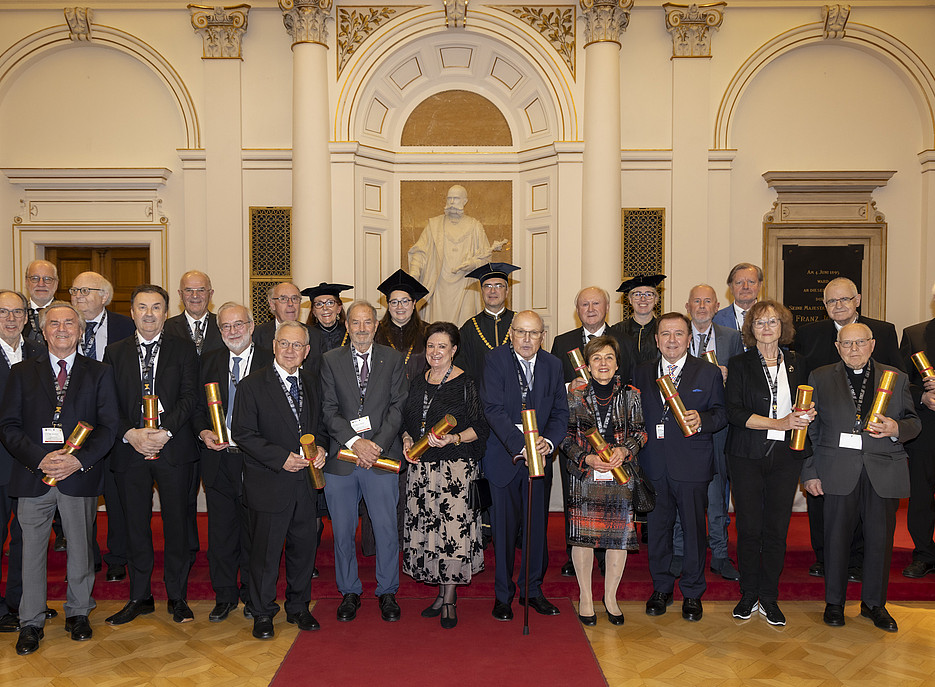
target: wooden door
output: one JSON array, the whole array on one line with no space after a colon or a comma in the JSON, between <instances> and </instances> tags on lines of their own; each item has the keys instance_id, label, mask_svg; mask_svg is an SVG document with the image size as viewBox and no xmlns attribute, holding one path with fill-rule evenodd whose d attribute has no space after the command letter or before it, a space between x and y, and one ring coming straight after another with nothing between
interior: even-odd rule
<instances>
[{"instance_id":1,"label":"wooden door","mask_svg":"<svg viewBox=\"0 0 935 687\"><path fill-rule=\"evenodd\" d=\"M59 288L55 297L70 302L69 289L75 277L82 272L91 271L100 273L114 285L114 296L108 309L128 315L130 310L130 297L134 288L140 284L149 283L150 276L149 249L144 247L80 247L61 246L45 248L45 258L57 265L60 279Z\"/></svg>"}]
</instances>

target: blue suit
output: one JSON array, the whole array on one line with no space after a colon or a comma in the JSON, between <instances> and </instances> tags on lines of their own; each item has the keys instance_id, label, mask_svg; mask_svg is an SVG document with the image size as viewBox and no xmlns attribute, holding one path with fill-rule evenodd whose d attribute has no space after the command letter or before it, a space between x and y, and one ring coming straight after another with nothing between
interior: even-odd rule
<instances>
[{"instance_id":1,"label":"blue suit","mask_svg":"<svg viewBox=\"0 0 935 687\"><path fill-rule=\"evenodd\" d=\"M700 598L705 590L704 566L706 545L705 538L705 511L708 485L715 473L714 434L727 424L722 376L718 367L690 355L685 358L677 389L687 410L698 410L701 420L701 431L689 437L685 437L671 412L666 413L656 381L659 376L659 362L652 361L639 365L634 373L634 385L640 389L648 439L639 456L639 462L657 492L656 508L647 515L649 530L649 564L655 592L672 593L675 579L669 570L673 553L673 531L676 515L680 517L684 534L684 550L683 569L679 584L682 594L688 598ZM664 439L657 438L657 425L664 425Z\"/></svg>"},{"instance_id":2,"label":"blue suit","mask_svg":"<svg viewBox=\"0 0 935 687\"><path fill-rule=\"evenodd\" d=\"M714 324L724 327L736 330L739 330L737 323L735 310L732 302L717 311L712 320ZM726 359L722 364L726 364Z\"/></svg>"},{"instance_id":3,"label":"blue suit","mask_svg":"<svg viewBox=\"0 0 935 687\"><path fill-rule=\"evenodd\" d=\"M491 430L483 460L484 473L490 483L493 503L492 523L496 562L495 589L497 601L510 603L516 591L513 575L515 554L514 547L521 526L529 529L530 540L529 561L529 590L521 589L521 597L535 598L541 595L541 584L548 562L546 539L547 497L546 478L534 479L530 495L527 467L521 462L514 464L513 457L521 453L525 445L524 435L517 425L521 423L522 397L513 348L509 345L500 345L486 355L481 394L485 415ZM533 380L526 402L527 409L536 409L539 433L557 448L567 431L569 413L561 362L547 351L539 350L536 357ZM526 498L532 498L532 522L525 522ZM521 564L525 568L525 557Z\"/></svg>"}]
</instances>

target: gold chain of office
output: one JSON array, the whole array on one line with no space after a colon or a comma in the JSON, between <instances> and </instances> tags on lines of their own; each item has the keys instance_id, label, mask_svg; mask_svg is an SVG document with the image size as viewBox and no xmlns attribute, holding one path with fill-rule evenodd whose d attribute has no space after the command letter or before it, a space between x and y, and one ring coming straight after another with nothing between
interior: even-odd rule
<instances>
[{"instance_id":1,"label":"gold chain of office","mask_svg":"<svg viewBox=\"0 0 935 687\"><path fill-rule=\"evenodd\" d=\"M493 350L494 346L491 345L485 337L482 332L477 321L476 316L472 318L472 322L477 333L480 338L485 345L488 349ZM499 345L503 345L507 342L509 334L509 327L504 335L503 340Z\"/></svg>"}]
</instances>

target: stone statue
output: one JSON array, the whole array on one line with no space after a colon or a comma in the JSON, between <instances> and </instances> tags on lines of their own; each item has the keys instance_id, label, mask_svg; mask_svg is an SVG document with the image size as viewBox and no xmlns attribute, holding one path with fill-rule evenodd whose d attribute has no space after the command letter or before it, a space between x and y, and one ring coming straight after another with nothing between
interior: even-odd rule
<instances>
[{"instance_id":1,"label":"stone statue","mask_svg":"<svg viewBox=\"0 0 935 687\"><path fill-rule=\"evenodd\" d=\"M409 273L429 290L422 316L427 323L442 320L454 322L458 326L482 309L479 294L466 279L467 273L488 262L493 252L502 250L508 240L501 240L490 244L482 224L474 218L464 215L464 208L468 200L466 189L458 184L449 188L444 214L431 218L415 245L408 250Z\"/></svg>"}]
</instances>

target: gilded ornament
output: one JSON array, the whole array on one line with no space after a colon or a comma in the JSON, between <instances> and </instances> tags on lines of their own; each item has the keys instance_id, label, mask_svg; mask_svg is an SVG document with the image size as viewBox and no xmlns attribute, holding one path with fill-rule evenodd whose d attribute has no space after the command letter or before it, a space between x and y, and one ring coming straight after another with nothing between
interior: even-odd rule
<instances>
[{"instance_id":1,"label":"gilded ornament","mask_svg":"<svg viewBox=\"0 0 935 687\"><path fill-rule=\"evenodd\" d=\"M351 7L343 6L337 9L337 33L336 40L338 51L337 66L340 73L361 44L380 27L400 14L416 8L418 6L368 7Z\"/></svg>"},{"instance_id":2,"label":"gilded ornament","mask_svg":"<svg viewBox=\"0 0 935 687\"><path fill-rule=\"evenodd\" d=\"M573 5L546 6L513 6L508 5L497 7L510 12L522 21L533 28L548 41L565 62L574 77L575 75L575 9Z\"/></svg>"},{"instance_id":3,"label":"gilded ornament","mask_svg":"<svg viewBox=\"0 0 935 687\"><path fill-rule=\"evenodd\" d=\"M622 34L628 27L630 15L634 0L578 0L585 20L585 46L595 42L619 42Z\"/></svg>"},{"instance_id":4,"label":"gilded ornament","mask_svg":"<svg viewBox=\"0 0 935 687\"><path fill-rule=\"evenodd\" d=\"M666 12L666 30L673 36L673 57L711 57L711 29L719 29L723 21L723 12L727 2L719 2L703 5L692 4L687 6L670 3L664 3L663 8Z\"/></svg>"},{"instance_id":5,"label":"gilded ornament","mask_svg":"<svg viewBox=\"0 0 935 687\"><path fill-rule=\"evenodd\" d=\"M191 15L192 28L203 37L203 59L240 59L242 39L246 31L249 5L243 4L229 7L211 7L196 5L188 5Z\"/></svg>"},{"instance_id":6,"label":"gilded ornament","mask_svg":"<svg viewBox=\"0 0 935 687\"><path fill-rule=\"evenodd\" d=\"M327 47L327 24L333 4L333 0L279 0L278 4L283 13L283 23L292 40L294 45L298 43L317 43Z\"/></svg>"},{"instance_id":7,"label":"gilded ornament","mask_svg":"<svg viewBox=\"0 0 935 687\"><path fill-rule=\"evenodd\" d=\"M826 5L822 7L822 17L824 24L823 37L827 39L839 39L844 37L846 23L848 19L851 8L849 5L834 4L836 5Z\"/></svg>"},{"instance_id":8,"label":"gilded ornament","mask_svg":"<svg viewBox=\"0 0 935 687\"><path fill-rule=\"evenodd\" d=\"M64 14L69 30L69 38L73 41L91 41L91 33L92 9L84 7L72 7L68 8L64 8Z\"/></svg>"},{"instance_id":9,"label":"gilded ornament","mask_svg":"<svg viewBox=\"0 0 935 687\"><path fill-rule=\"evenodd\" d=\"M446 16L446 28L463 28L465 25L468 0L443 0Z\"/></svg>"}]
</instances>

